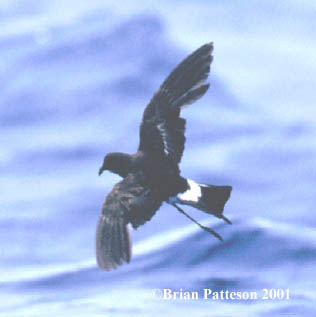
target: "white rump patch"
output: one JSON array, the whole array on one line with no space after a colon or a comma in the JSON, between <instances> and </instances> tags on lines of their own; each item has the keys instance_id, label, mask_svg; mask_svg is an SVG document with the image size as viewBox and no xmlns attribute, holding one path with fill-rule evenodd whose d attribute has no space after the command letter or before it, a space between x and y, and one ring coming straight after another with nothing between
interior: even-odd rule
<instances>
[{"instance_id":1,"label":"white rump patch","mask_svg":"<svg viewBox=\"0 0 316 317\"><path fill-rule=\"evenodd\" d=\"M184 193L182 193L178 194L178 198L183 201L194 202L198 202L202 195L200 185L193 181L194 180L187 179L189 187Z\"/></svg>"}]
</instances>

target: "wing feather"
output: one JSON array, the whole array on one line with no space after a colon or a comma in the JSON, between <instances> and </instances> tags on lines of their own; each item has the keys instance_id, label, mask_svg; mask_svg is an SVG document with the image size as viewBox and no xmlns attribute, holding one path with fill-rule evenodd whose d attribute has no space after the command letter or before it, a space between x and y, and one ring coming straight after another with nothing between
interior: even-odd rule
<instances>
[{"instance_id":1,"label":"wing feather","mask_svg":"<svg viewBox=\"0 0 316 317\"><path fill-rule=\"evenodd\" d=\"M116 185L108 195L103 205L102 212L97 225L96 242L96 255L97 263L99 267L108 271L117 267L125 262L129 262L131 258L131 240L128 226L130 222L134 228L136 228L151 219L162 203L162 199L156 194L147 188L144 182L143 176L130 174Z\"/></svg>"},{"instance_id":2,"label":"wing feather","mask_svg":"<svg viewBox=\"0 0 316 317\"><path fill-rule=\"evenodd\" d=\"M185 120L180 117L180 113L181 107L192 103L203 96L209 88L209 84L204 84L210 71L210 65L213 59L211 54L213 50L213 44L209 43L202 46L190 55L174 69L162 84L144 111L140 132L140 141L139 150L156 153L160 153L172 159L175 163L179 163L183 154L185 141Z\"/></svg>"}]
</instances>

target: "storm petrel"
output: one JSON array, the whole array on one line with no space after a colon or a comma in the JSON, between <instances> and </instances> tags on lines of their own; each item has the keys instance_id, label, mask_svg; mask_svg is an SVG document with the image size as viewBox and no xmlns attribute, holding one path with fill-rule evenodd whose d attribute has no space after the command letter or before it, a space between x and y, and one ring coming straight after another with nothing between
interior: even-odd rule
<instances>
[{"instance_id":1,"label":"storm petrel","mask_svg":"<svg viewBox=\"0 0 316 317\"><path fill-rule=\"evenodd\" d=\"M207 43L192 53L176 67L162 84L145 109L140 127L140 142L137 152L131 155L117 152L107 154L99 171L99 176L105 169L119 175L123 178L112 190L107 196L102 207L102 213L97 224L96 245L97 266L108 271L131 259L131 242L128 227L130 223L134 230L152 218L163 202L169 203L204 229L221 239L220 235L209 228L203 226L183 211L177 204L189 205L231 223L228 219L223 216L224 205L229 198L232 188L231 186L219 186L199 184L180 175L179 164L184 150L185 138L185 120L179 116L183 106L193 103L204 95L208 89L210 84L205 82L209 73L212 60L213 43Z\"/></svg>"}]
</instances>

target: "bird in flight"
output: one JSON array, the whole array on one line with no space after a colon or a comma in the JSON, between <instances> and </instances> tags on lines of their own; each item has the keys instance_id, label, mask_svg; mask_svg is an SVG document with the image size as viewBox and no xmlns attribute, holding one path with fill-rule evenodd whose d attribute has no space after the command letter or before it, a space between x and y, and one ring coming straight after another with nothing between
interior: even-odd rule
<instances>
[{"instance_id":1,"label":"bird in flight","mask_svg":"<svg viewBox=\"0 0 316 317\"><path fill-rule=\"evenodd\" d=\"M203 226L185 212L178 204L191 206L231 223L223 214L224 206L230 196L232 187L201 184L181 176L179 165L184 150L185 140L185 120L179 116L183 106L191 104L204 95L208 89L210 84L206 82L209 73L212 60L213 43L207 43L192 53L177 66L164 81L145 109L140 127L140 142L136 154L128 154L117 152L106 154L98 175L107 170L124 178L116 184L106 198L97 224L96 245L96 254L98 266L108 271L126 262L130 262L131 256L131 243L129 231L130 225L135 229L152 218L164 201L170 204L202 228L221 240L221 236L210 228Z\"/></svg>"}]
</instances>

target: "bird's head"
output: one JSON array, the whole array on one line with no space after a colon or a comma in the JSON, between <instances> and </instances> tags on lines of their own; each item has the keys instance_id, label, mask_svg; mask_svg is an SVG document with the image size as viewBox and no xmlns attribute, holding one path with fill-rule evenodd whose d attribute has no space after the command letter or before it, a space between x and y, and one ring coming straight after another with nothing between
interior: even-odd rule
<instances>
[{"instance_id":1,"label":"bird's head","mask_svg":"<svg viewBox=\"0 0 316 317\"><path fill-rule=\"evenodd\" d=\"M130 155L122 153L117 152L113 152L106 155L104 159L103 163L99 170L99 175L100 175L105 171L107 170L114 173L124 177L128 174L131 160Z\"/></svg>"}]
</instances>

